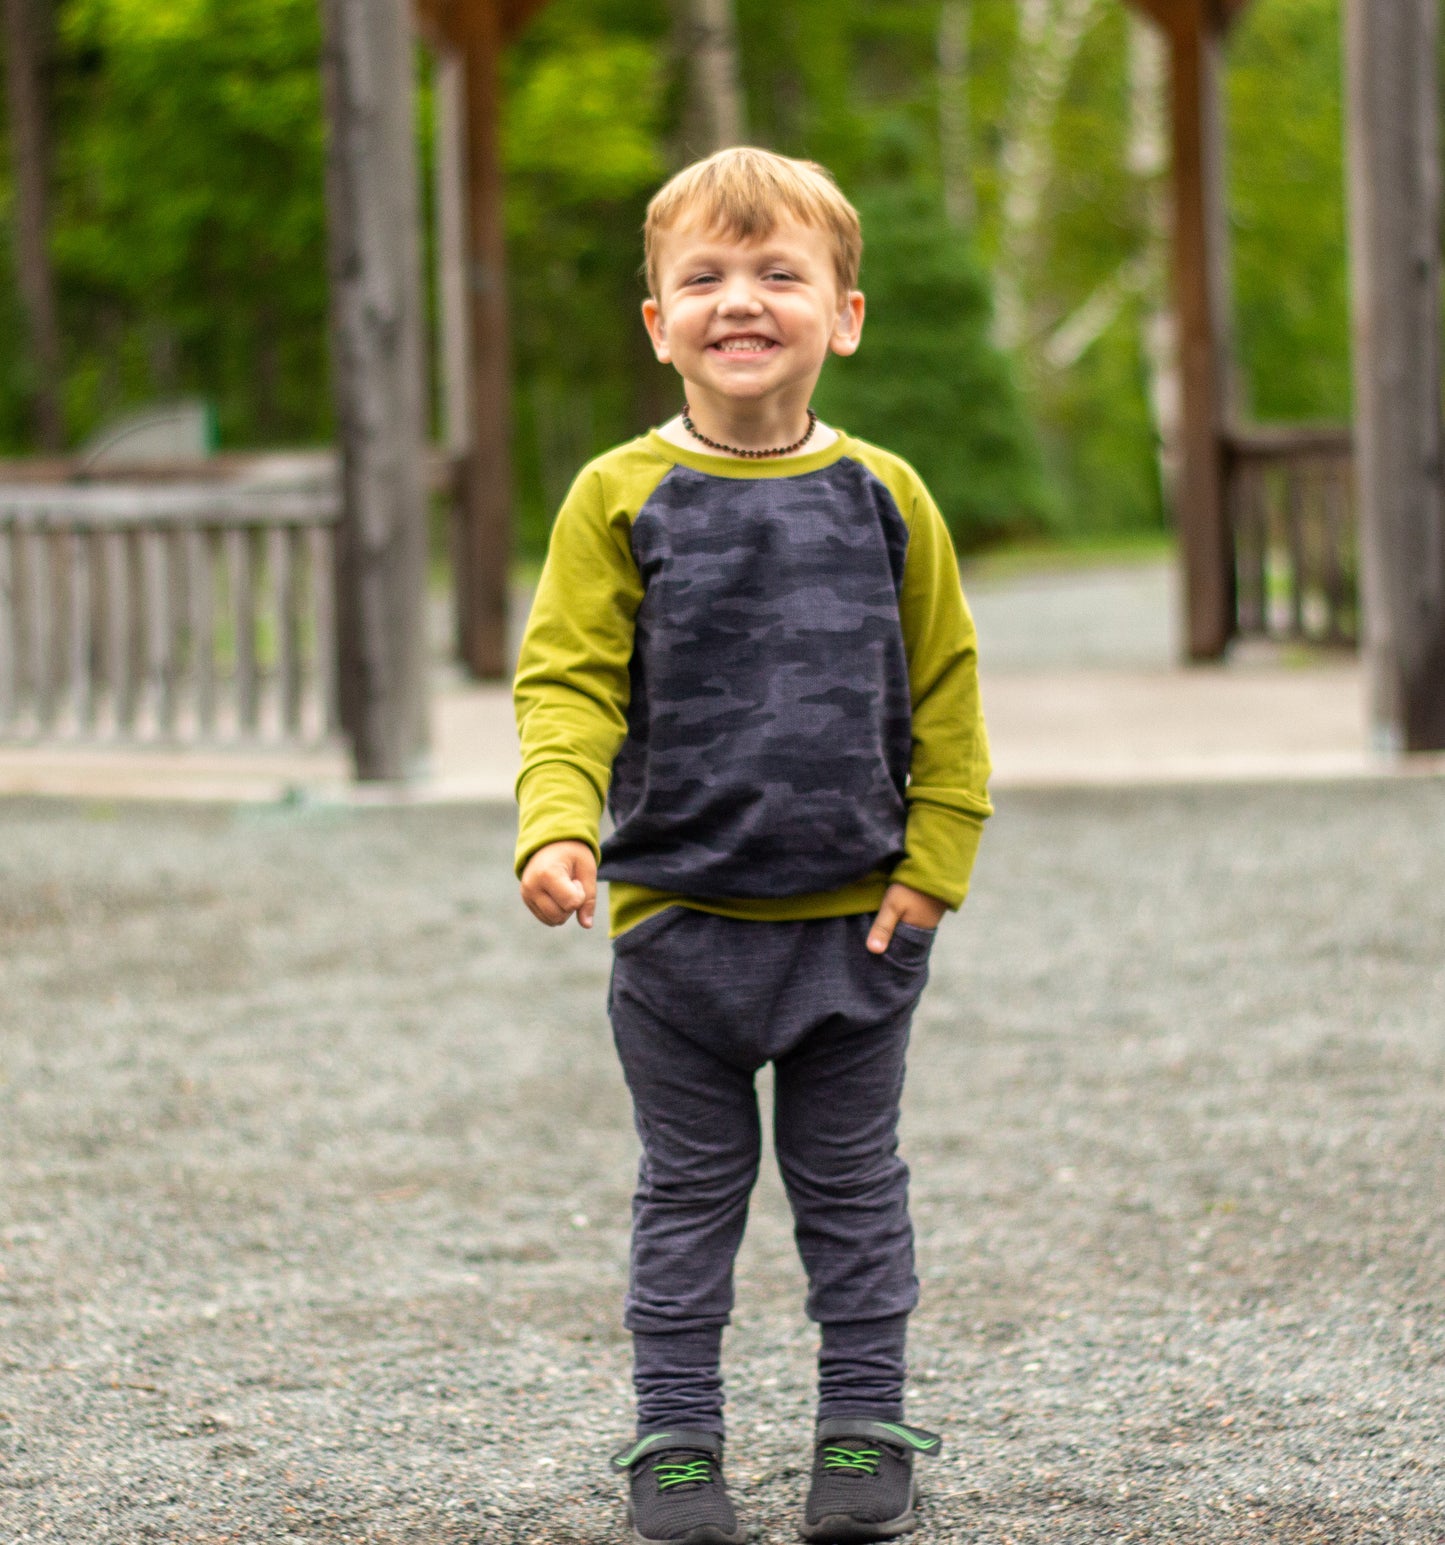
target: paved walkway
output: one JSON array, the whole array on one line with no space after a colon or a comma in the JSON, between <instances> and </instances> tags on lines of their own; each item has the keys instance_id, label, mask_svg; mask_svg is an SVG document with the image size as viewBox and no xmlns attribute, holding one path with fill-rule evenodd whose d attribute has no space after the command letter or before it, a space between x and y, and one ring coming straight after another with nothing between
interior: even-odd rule
<instances>
[{"instance_id":1,"label":"paved walkway","mask_svg":"<svg viewBox=\"0 0 1445 1545\"><path fill-rule=\"evenodd\" d=\"M1163 562L1096 569L970 577L966 582L979 627L986 703L999 788L1354 777L1445 772L1445 758L1415 758L1403 767L1370 754L1360 669L1353 658L1250 648L1221 667L1178 667L1178 621L1173 573ZM433 708L433 747L428 775L401 793L354 789L342 754L124 752L85 748L0 748L0 794L46 793L105 799L138 797L269 802L283 798L436 802L509 799L518 761L509 695L504 688L466 683L452 669L438 667Z\"/></svg>"}]
</instances>

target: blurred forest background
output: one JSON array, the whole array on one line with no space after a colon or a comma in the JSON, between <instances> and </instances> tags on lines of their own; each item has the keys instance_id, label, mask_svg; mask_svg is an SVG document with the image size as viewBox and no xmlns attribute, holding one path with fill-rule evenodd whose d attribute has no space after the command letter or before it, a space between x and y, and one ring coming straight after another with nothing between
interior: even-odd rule
<instances>
[{"instance_id":1,"label":"blurred forest background","mask_svg":"<svg viewBox=\"0 0 1445 1545\"><path fill-rule=\"evenodd\" d=\"M916 460L965 548L1026 534L1115 542L1163 530L1159 415L1167 409L1167 75L1163 48L1121 0L736 0L747 139L825 162L864 212L870 319L863 353L828 367L818 401L825 415ZM330 436L317 0L52 0L49 58L51 237L62 322L64 440L72 446L126 407L195 393L212 401L222 448L314 444ZM641 215L648 195L669 172L698 151L680 0L552 0L508 55L505 142L515 368L515 453L522 552L536 554L569 477L586 457L677 410L676 379L652 362L638 318ZM1258 0L1233 33L1227 87L1235 309L1243 408L1257 421L1349 417L1339 0ZM0 164L0 455L37 450L14 264L12 160ZM429 157L428 75L419 58L418 139Z\"/></svg>"}]
</instances>

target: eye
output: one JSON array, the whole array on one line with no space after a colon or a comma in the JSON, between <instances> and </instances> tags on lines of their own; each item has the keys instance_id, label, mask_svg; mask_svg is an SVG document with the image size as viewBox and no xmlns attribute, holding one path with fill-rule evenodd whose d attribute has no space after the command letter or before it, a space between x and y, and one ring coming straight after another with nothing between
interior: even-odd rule
<instances>
[{"instance_id":1,"label":"eye","mask_svg":"<svg viewBox=\"0 0 1445 1545\"><path fill-rule=\"evenodd\" d=\"M774 269L766 273L764 277L768 280L777 280L787 282L795 280L797 276L793 272L783 269Z\"/></svg>"},{"instance_id":2,"label":"eye","mask_svg":"<svg viewBox=\"0 0 1445 1545\"><path fill-rule=\"evenodd\" d=\"M684 280L684 286L689 287L716 282L718 277L714 271L703 271L688 277Z\"/></svg>"}]
</instances>

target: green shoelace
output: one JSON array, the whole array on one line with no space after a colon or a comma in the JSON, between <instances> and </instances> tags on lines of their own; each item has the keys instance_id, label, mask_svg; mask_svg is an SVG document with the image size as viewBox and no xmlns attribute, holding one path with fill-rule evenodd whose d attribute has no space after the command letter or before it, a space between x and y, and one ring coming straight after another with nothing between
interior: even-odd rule
<instances>
[{"instance_id":1,"label":"green shoelace","mask_svg":"<svg viewBox=\"0 0 1445 1545\"><path fill-rule=\"evenodd\" d=\"M881 1451L869 1448L855 1450L841 1446L828 1446L823 1449L824 1469L831 1471L847 1470L857 1474L876 1475Z\"/></svg>"},{"instance_id":2,"label":"green shoelace","mask_svg":"<svg viewBox=\"0 0 1445 1545\"><path fill-rule=\"evenodd\" d=\"M711 1483L712 1477L709 1457L700 1457L695 1459L674 1461L664 1460L653 1465L659 1491L664 1491L682 1485Z\"/></svg>"}]
</instances>

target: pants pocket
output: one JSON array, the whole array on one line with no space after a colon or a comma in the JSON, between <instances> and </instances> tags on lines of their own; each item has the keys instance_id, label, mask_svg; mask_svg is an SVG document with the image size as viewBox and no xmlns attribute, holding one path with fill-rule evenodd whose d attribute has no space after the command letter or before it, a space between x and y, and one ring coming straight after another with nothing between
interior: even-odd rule
<instances>
[{"instance_id":1,"label":"pants pocket","mask_svg":"<svg viewBox=\"0 0 1445 1545\"><path fill-rule=\"evenodd\" d=\"M936 928L926 928L901 921L895 925L893 934L882 958L909 970L926 967L936 934Z\"/></svg>"}]
</instances>

